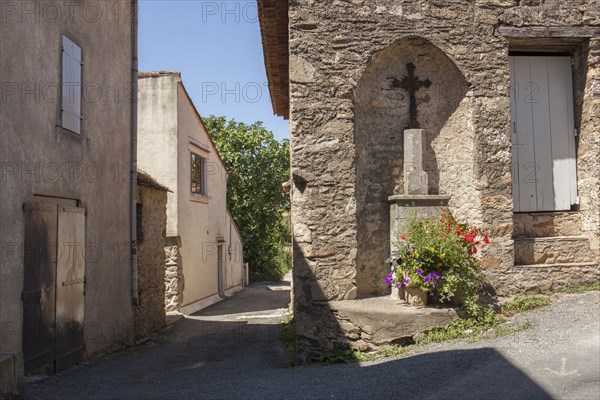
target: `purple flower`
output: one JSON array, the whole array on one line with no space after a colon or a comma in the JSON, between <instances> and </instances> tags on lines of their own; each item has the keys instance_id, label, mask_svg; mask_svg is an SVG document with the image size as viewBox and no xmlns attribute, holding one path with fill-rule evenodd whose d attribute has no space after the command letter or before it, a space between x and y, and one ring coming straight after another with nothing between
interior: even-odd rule
<instances>
[{"instance_id":1,"label":"purple flower","mask_svg":"<svg viewBox=\"0 0 600 400\"><path fill-rule=\"evenodd\" d=\"M429 277L434 278L435 276L435 275L433 272L429 274Z\"/></svg>"},{"instance_id":2,"label":"purple flower","mask_svg":"<svg viewBox=\"0 0 600 400\"><path fill-rule=\"evenodd\" d=\"M409 283L409 279L404 279L403 281L403 285L408 285Z\"/></svg>"},{"instance_id":3,"label":"purple flower","mask_svg":"<svg viewBox=\"0 0 600 400\"><path fill-rule=\"evenodd\" d=\"M416 272L418 275L422 275L423 273L422 268L421 270L420 268L416 270Z\"/></svg>"},{"instance_id":4,"label":"purple flower","mask_svg":"<svg viewBox=\"0 0 600 400\"><path fill-rule=\"evenodd\" d=\"M429 276L427 276L424 278L424 282L426 283L429 283L431 279Z\"/></svg>"},{"instance_id":5,"label":"purple flower","mask_svg":"<svg viewBox=\"0 0 600 400\"><path fill-rule=\"evenodd\" d=\"M400 283L396 283L396 287L398 288L402 287L402 284Z\"/></svg>"},{"instance_id":6,"label":"purple flower","mask_svg":"<svg viewBox=\"0 0 600 400\"><path fill-rule=\"evenodd\" d=\"M442 277L438 274L435 274L434 278L437 280L438 280Z\"/></svg>"},{"instance_id":7,"label":"purple flower","mask_svg":"<svg viewBox=\"0 0 600 400\"><path fill-rule=\"evenodd\" d=\"M438 283L436 282L434 282L433 286L436 287L438 286Z\"/></svg>"},{"instance_id":8,"label":"purple flower","mask_svg":"<svg viewBox=\"0 0 600 400\"><path fill-rule=\"evenodd\" d=\"M385 278L385 282L388 283L392 283L394 279L393 278L388 276L388 277Z\"/></svg>"}]
</instances>

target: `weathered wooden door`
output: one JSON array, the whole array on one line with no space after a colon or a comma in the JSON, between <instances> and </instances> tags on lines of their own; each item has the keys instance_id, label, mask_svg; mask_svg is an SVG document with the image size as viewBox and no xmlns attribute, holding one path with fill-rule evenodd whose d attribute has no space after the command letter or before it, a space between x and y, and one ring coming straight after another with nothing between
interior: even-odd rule
<instances>
[{"instance_id":1,"label":"weathered wooden door","mask_svg":"<svg viewBox=\"0 0 600 400\"><path fill-rule=\"evenodd\" d=\"M84 295L85 273L85 209L76 207L58 206L58 240L60 253L57 259L56 300L56 372L60 372L81 360L84 354L83 332L84 322Z\"/></svg>"},{"instance_id":2,"label":"weathered wooden door","mask_svg":"<svg viewBox=\"0 0 600 400\"><path fill-rule=\"evenodd\" d=\"M571 57L553 56L509 56L511 80L512 160L514 212L523 212L570 210L577 202L575 135Z\"/></svg>"},{"instance_id":3,"label":"weathered wooden door","mask_svg":"<svg viewBox=\"0 0 600 400\"><path fill-rule=\"evenodd\" d=\"M23 301L23 345L25 372L48 374L61 371L83 359L84 273L85 275L85 210L74 206L74 200L57 200L51 203L39 202L29 202L25 204L24 286L22 295Z\"/></svg>"},{"instance_id":4,"label":"weathered wooden door","mask_svg":"<svg viewBox=\"0 0 600 400\"><path fill-rule=\"evenodd\" d=\"M24 207L25 217L24 264L24 279L22 296L23 304L23 348L25 373L31 373L48 374L54 372L55 296L57 225L57 205L38 203L26 203Z\"/></svg>"}]
</instances>

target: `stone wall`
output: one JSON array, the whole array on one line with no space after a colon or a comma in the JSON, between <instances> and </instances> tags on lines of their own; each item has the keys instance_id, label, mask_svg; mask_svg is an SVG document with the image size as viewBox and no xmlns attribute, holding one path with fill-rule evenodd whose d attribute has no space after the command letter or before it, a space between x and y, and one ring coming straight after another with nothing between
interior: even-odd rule
<instances>
[{"instance_id":1,"label":"stone wall","mask_svg":"<svg viewBox=\"0 0 600 400\"><path fill-rule=\"evenodd\" d=\"M373 60L362 75L354 94L355 106L357 234L358 242L356 282L359 296L388 293L389 289L382 279L390 271L385 262L390 250L388 238L390 233L388 196L403 193L403 131L409 122L409 102L405 90L391 88L392 77L398 79L407 75L407 63L411 62L418 66L415 74L420 80L429 79L432 85L428 88L422 88L417 92L418 120L425 133L424 142L423 167L429 178L429 194L454 194L451 205L463 215L477 206L478 198L473 187L473 157L474 137L470 101L466 96L468 88L464 78L452 61L438 48L425 39L414 37L407 37L394 42Z\"/></svg>"},{"instance_id":2,"label":"stone wall","mask_svg":"<svg viewBox=\"0 0 600 400\"><path fill-rule=\"evenodd\" d=\"M380 263L387 257L389 214L384 198L402 185L401 133L406 124L406 102L401 93L387 90L388 76L405 75L406 60L415 62L417 76L431 79L433 86L416 94L424 126L428 131L426 167L432 169L430 191L451 195L450 209L460 218L476 225L492 238L482 260L492 284L502 292L539 288L546 278L559 287L570 282L598 279L598 264L569 269L547 266L547 271L514 269L512 177L511 173L510 80L508 54L512 40L494 34L496 26L599 26L600 9L594 1L575 0L567 4L560 1L479 0L475 1L336 0L328 2L301 0L289 2L290 115L293 187L292 194L292 220L294 227L294 266L296 319L300 337L318 344L319 309L315 301L350 299L383 292L382 280L386 270ZM591 39L579 50L580 77L578 175L581 201L580 230L597 248L600 204L599 197L600 93L599 39ZM458 93L447 99L443 93Z\"/></svg>"},{"instance_id":3,"label":"stone wall","mask_svg":"<svg viewBox=\"0 0 600 400\"><path fill-rule=\"evenodd\" d=\"M168 237L165 249L165 275L164 280L165 298L164 307L167 312L179 311L183 301L183 286L184 282L182 257L180 249L181 247L180 241L175 237Z\"/></svg>"},{"instance_id":4,"label":"stone wall","mask_svg":"<svg viewBox=\"0 0 600 400\"><path fill-rule=\"evenodd\" d=\"M165 270L164 266L167 194L166 190L139 184L138 189L138 283L139 303L134 309L134 333L136 339L142 338L161 328L165 325Z\"/></svg>"}]
</instances>

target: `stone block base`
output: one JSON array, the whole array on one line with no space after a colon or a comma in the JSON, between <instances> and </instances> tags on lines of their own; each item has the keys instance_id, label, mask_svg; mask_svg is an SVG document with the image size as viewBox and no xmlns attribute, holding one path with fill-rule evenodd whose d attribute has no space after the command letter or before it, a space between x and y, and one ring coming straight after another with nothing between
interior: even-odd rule
<instances>
[{"instance_id":1,"label":"stone block base","mask_svg":"<svg viewBox=\"0 0 600 400\"><path fill-rule=\"evenodd\" d=\"M17 398L22 388L21 388L23 380L23 362L21 353L16 354L14 353L0 353L0 399L4 399Z\"/></svg>"},{"instance_id":2,"label":"stone block base","mask_svg":"<svg viewBox=\"0 0 600 400\"><path fill-rule=\"evenodd\" d=\"M333 301L316 305L315 309L321 311L318 329L305 329L301 326L296 326L299 333L312 331L311 337L299 337L299 349L301 356L301 361L317 361L323 352L335 348L351 348L366 351L373 351L384 345L412 343L426 332L435 328L444 326L460 316L457 308L436 306L426 307L410 307L404 302L386 296L365 299Z\"/></svg>"},{"instance_id":3,"label":"stone block base","mask_svg":"<svg viewBox=\"0 0 600 400\"><path fill-rule=\"evenodd\" d=\"M426 218L437 217L443 208L447 208L450 198L449 196L437 195L396 195L388 197L388 202L390 205L390 236L392 247L398 240L399 236L405 232L408 222L415 213L418 218Z\"/></svg>"},{"instance_id":4,"label":"stone block base","mask_svg":"<svg viewBox=\"0 0 600 400\"><path fill-rule=\"evenodd\" d=\"M515 238L514 242L515 254L515 265L551 264L570 263L584 263L594 260L594 256L590 247L590 243L588 237L574 236L565 236L561 237Z\"/></svg>"}]
</instances>

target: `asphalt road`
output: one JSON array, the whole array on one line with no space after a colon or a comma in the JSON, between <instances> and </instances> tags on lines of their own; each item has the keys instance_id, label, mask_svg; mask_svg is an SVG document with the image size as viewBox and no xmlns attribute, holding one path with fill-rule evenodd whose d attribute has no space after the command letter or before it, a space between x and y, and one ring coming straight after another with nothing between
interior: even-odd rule
<instances>
[{"instance_id":1,"label":"asphalt road","mask_svg":"<svg viewBox=\"0 0 600 400\"><path fill-rule=\"evenodd\" d=\"M110 356L79 366L63 374L26 385L26 398L31 399L413 399L595 399L600 399L600 292L594 292L576 295L560 295L544 310L517 316L518 322L528 320L535 325L532 329L509 336L476 342L456 341L416 347L400 359L383 359L376 362L326 366L320 365L285 367L289 357L279 344L276 324L282 321L289 293L285 285L261 285L251 287L229 299L175 324L165 334L135 349Z\"/></svg>"}]
</instances>

